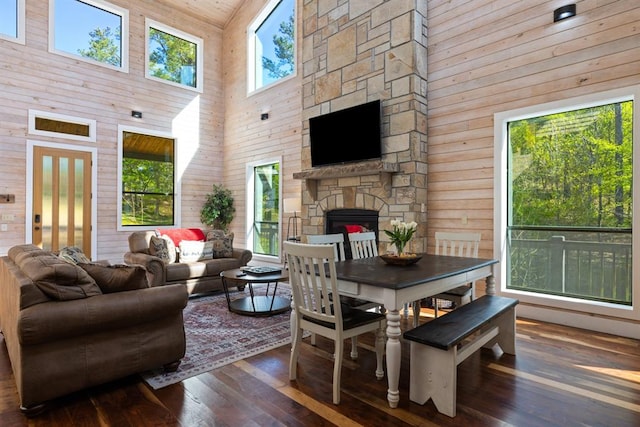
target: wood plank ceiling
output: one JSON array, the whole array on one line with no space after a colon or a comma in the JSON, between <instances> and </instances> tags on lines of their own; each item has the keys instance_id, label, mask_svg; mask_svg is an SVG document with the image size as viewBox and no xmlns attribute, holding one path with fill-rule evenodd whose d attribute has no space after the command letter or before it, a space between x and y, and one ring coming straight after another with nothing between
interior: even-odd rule
<instances>
[{"instance_id":1,"label":"wood plank ceiling","mask_svg":"<svg viewBox=\"0 0 640 427\"><path fill-rule=\"evenodd\" d=\"M158 0L159 3L167 4L173 8L196 18L203 19L220 28L224 28L232 18L244 0Z\"/></svg>"}]
</instances>

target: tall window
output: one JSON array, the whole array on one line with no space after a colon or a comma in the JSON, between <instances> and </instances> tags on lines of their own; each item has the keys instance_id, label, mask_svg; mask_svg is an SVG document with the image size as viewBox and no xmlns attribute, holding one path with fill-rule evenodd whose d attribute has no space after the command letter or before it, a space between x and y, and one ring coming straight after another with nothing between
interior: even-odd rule
<instances>
[{"instance_id":1,"label":"tall window","mask_svg":"<svg viewBox=\"0 0 640 427\"><path fill-rule=\"evenodd\" d=\"M175 140L169 136L149 134L121 128L120 137L120 151L119 174L121 178L119 211L120 215L119 229L131 229L131 227L168 226L177 224L175 216L177 200L175 188Z\"/></svg>"},{"instance_id":2,"label":"tall window","mask_svg":"<svg viewBox=\"0 0 640 427\"><path fill-rule=\"evenodd\" d=\"M250 240L252 244L252 250L254 254L275 257L279 256L280 229L280 172L280 161L250 166L249 180L252 199L249 204L250 232Z\"/></svg>"},{"instance_id":3,"label":"tall window","mask_svg":"<svg viewBox=\"0 0 640 427\"><path fill-rule=\"evenodd\" d=\"M183 87L191 88L201 92L203 84L202 55L203 40L162 24L147 19L146 24L146 44L147 48L146 63L146 74L148 78Z\"/></svg>"},{"instance_id":4,"label":"tall window","mask_svg":"<svg viewBox=\"0 0 640 427\"><path fill-rule=\"evenodd\" d=\"M25 26L25 0L2 0L0 3L0 39L4 39L18 42L24 44L25 40L24 30Z\"/></svg>"},{"instance_id":5,"label":"tall window","mask_svg":"<svg viewBox=\"0 0 640 427\"><path fill-rule=\"evenodd\" d=\"M504 126L506 148L504 185L503 236L504 290L567 302L574 301L610 307L631 307L634 301L632 237L634 221L633 200L634 97L630 96L596 99L590 102L570 104L551 109L542 107L528 114L515 114L500 121Z\"/></svg>"},{"instance_id":6,"label":"tall window","mask_svg":"<svg viewBox=\"0 0 640 427\"><path fill-rule=\"evenodd\" d=\"M128 11L122 8L100 0L50 0L50 27L49 50L62 55L77 58L127 72L128 68Z\"/></svg>"},{"instance_id":7,"label":"tall window","mask_svg":"<svg viewBox=\"0 0 640 427\"><path fill-rule=\"evenodd\" d=\"M271 0L249 27L248 34L248 91L252 92L295 74L295 0Z\"/></svg>"}]
</instances>

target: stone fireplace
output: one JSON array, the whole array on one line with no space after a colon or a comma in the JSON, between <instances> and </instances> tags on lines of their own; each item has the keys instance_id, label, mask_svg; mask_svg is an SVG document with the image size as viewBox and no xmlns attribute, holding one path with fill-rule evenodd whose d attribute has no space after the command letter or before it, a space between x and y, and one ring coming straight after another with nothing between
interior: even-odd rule
<instances>
[{"instance_id":1,"label":"stone fireplace","mask_svg":"<svg viewBox=\"0 0 640 427\"><path fill-rule=\"evenodd\" d=\"M327 234L327 215L334 210L362 210L378 212L377 230L390 229L390 220L416 221L419 225L413 242L415 251L426 252L426 204L427 188L426 79L427 75L426 52L426 2L399 0L332 2L308 0L302 11L302 47L301 52L303 79L302 97L303 101L302 171L293 174L294 179L303 180L302 203L302 234ZM308 118L375 100L382 100L382 159L311 168ZM378 231L379 251L385 251L389 243L385 234Z\"/></svg>"}]
</instances>

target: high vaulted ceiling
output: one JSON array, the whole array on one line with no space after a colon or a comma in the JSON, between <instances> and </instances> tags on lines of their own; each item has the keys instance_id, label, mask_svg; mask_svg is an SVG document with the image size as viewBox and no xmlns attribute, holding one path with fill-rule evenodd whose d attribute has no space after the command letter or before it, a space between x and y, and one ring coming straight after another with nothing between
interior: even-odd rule
<instances>
[{"instance_id":1,"label":"high vaulted ceiling","mask_svg":"<svg viewBox=\"0 0 640 427\"><path fill-rule=\"evenodd\" d=\"M244 0L159 0L159 2L167 4L173 8L181 11L189 15L206 20L217 27L224 28L233 16Z\"/></svg>"}]
</instances>

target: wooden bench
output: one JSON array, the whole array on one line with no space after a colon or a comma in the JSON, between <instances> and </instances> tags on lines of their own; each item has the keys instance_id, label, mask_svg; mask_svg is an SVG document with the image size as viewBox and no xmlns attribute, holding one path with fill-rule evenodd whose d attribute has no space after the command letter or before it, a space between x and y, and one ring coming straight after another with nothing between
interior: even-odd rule
<instances>
[{"instance_id":1,"label":"wooden bench","mask_svg":"<svg viewBox=\"0 0 640 427\"><path fill-rule=\"evenodd\" d=\"M491 347L497 343L505 353L515 354L515 310L518 300L499 296L486 295L460 307L449 313L404 333L403 337L410 341L410 400L422 405L432 399L438 411L451 417L456 416L456 396L457 366L481 347Z\"/></svg>"}]
</instances>

